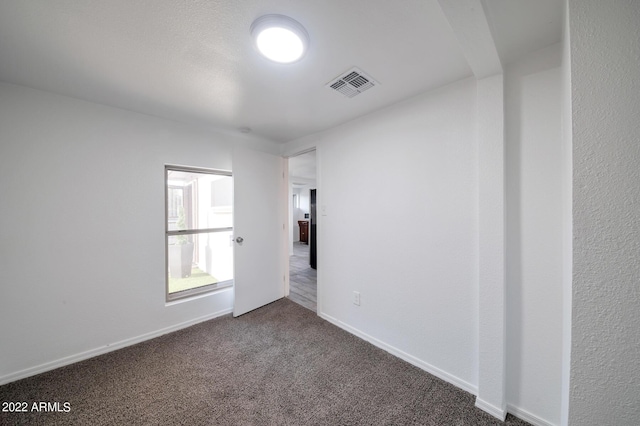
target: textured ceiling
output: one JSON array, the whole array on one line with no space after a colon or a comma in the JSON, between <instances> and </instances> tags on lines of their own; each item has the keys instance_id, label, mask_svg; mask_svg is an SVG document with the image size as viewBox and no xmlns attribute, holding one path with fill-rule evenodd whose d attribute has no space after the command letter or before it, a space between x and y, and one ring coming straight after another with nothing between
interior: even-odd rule
<instances>
[{"instance_id":1,"label":"textured ceiling","mask_svg":"<svg viewBox=\"0 0 640 426\"><path fill-rule=\"evenodd\" d=\"M471 75L471 70L458 46L456 37L436 0L345 0L218 0L179 2L172 0L8 0L0 2L0 80L175 120L234 131L242 127L250 127L254 135L281 143L326 129L425 91ZM268 13L285 14L303 23L311 38L310 50L302 61L288 65L270 63L254 52L248 29L255 18ZM356 65L381 84L351 100L325 87L327 82ZM497 12L499 24L505 18Z\"/></svg>"}]
</instances>

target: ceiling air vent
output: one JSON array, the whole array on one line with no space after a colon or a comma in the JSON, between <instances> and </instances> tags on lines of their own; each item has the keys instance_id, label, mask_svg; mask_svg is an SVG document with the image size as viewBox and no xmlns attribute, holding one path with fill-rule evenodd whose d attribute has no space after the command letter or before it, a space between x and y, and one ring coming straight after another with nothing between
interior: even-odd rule
<instances>
[{"instance_id":1,"label":"ceiling air vent","mask_svg":"<svg viewBox=\"0 0 640 426\"><path fill-rule=\"evenodd\" d=\"M346 97L351 98L379 84L363 72L357 68L353 68L335 79L326 84L327 87L341 93Z\"/></svg>"}]
</instances>

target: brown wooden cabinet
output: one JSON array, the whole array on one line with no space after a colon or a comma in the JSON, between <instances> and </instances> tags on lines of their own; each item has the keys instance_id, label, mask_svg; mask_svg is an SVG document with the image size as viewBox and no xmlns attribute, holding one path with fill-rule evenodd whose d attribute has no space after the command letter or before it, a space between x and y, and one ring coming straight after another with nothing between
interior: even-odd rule
<instances>
[{"instance_id":1,"label":"brown wooden cabinet","mask_svg":"<svg viewBox=\"0 0 640 426\"><path fill-rule=\"evenodd\" d=\"M309 222L307 221L301 221L303 220L299 221L298 222L300 230L300 242L302 243L309 244Z\"/></svg>"}]
</instances>

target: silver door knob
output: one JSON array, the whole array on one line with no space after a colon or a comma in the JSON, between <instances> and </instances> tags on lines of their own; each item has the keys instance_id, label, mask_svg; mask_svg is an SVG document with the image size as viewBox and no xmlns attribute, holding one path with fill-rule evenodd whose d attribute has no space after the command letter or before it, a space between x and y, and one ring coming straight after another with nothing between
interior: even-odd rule
<instances>
[{"instance_id":1,"label":"silver door knob","mask_svg":"<svg viewBox=\"0 0 640 426\"><path fill-rule=\"evenodd\" d=\"M243 242L243 238L242 237L238 237L234 240L239 244L241 244Z\"/></svg>"}]
</instances>

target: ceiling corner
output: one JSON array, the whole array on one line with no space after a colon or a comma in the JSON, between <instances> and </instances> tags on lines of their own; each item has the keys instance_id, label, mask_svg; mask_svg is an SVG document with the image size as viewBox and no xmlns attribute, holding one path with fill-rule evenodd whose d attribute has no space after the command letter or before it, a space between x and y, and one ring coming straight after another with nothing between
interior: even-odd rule
<instances>
[{"instance_id":1,"label":"ceiling corner","mask_svg":"<svg viewBox=\"0 0 640 426\"><path fill-rule=\"evenodd\" d=\"M502 65L481 0L437 0L444 14L455 34L464 55L476 78L482 78L503 72Z\"/></svg>"}]
</instances>

